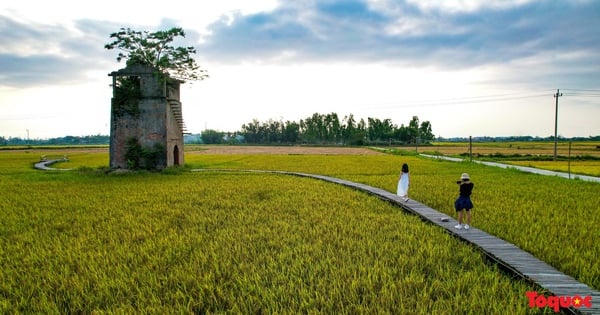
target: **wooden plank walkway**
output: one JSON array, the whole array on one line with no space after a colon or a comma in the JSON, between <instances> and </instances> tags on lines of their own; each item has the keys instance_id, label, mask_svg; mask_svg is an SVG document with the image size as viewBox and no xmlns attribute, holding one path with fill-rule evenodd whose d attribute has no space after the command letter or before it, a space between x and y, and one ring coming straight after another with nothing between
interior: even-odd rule
<instances>
[{"instance_id":1,"label":"wooden plank walkway","mask_svg":"<svg viewBox=\"0 0 600 315\"><path fill-rule=\"evenodd\" d=\"M259 171L251 170L250 172L261 172L291 175L318 179L346 186L363 191L376 196L397 206L408 212L419 216L423 219L444 229L451 234L464 241L475 246L503 268L525 280L536 284L551 294L557 296L567 296L571 297L578 296L582 298L591 297L591 307L583 306L579 308L572 307L561 310L575 314L600 314L600 292L594 290L588 286L561 272L511 243L505 241L476 228L472 228L468 230L460 230L453 228L458 222L447 215L411 199L407 202L403 202L400 197L395 194L385 190L367 185L327 176L295 172L275 171ZM220 171L206 169L203 171ZM240 172L245 170L229 170ZM442 218L449 218L443 222Z\"/></svg>"},{"instance_id":2,"label":"wooden plank walkway","mask_svg":"<svg viewBox=\"0 0 600 315\"><path fill-rule=\"evenodd\" d=\"M401 198L395 194L382 189L333 177L303 173L287 172L280 172L285 174L315 178L358 189L377 196L400 207L406 211L412 213L433 224L437 225L459 238L479 248L490 258L503 268L528 281L535 283L555 296L577 296L584 297L591 296L592 307L582 307L578 309L572 307L565 311L584 314L600 314L600 292L594 290L588 286L561 272L511 243L505 241L476 228L472 228L468 230L458 230L453 227L459 223L447 215L411 199L407 202L402 202ZM443 222L441 218L449 218Z\"/></svg>"},{"instance_id":3,"label":"wooden plank walkway","mask_svg":"<svg viewBox=\"0 0 600 315\"><path fill-rule=\"evenodd\" d=\"M34 165L35 170L36 169L48 171L53 170L68 171L72 169L61 169L48 167L52 164L59 162L63 162L68 161L68 159L65 155L64 157L55 159L47 159L43 156L40 161Z\"/></svg>"}]
</instances>

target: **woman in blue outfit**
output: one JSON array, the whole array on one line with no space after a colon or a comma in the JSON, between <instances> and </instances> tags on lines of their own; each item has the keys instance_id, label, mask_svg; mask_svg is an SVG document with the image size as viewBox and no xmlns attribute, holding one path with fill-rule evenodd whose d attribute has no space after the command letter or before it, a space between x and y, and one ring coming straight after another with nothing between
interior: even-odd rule
<instances>
[{"instance_id":1,"label":"woman in blue outfit","mask_svg":"<svg viewBox=\"0 0 600 315\"><path fill-rule=\"evenodd\" d=\"M456 182L459 186L459 197L455 201L455 209L458 215L458 225L455 226L455 228L468 230L470 228L471 218L471 212L470 212L473 208L473 204L470 198L474 185L470 180L468 173L463 173L460 180ZM463 212L467 213L466 214L466 224L463 224Z\"/></svg>"}]
</instances>

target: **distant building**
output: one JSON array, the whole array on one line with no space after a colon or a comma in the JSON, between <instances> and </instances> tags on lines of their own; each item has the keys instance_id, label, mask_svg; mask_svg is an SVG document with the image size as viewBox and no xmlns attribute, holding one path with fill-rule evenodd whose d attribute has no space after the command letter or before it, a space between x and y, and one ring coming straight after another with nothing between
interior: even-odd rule
<instances>
[{"instance_id":1,"label":"distant building","mask_svg":"<svg viewBox=\"0 0 600 315\"><path fill-rule=\"evenodd\" d=\"M142 65L132 65L109 74L112 78L113 96L111 102L110 157L110 168L132 168L161 169L171 166L184 164L184 144L183 137L185 130L180 99L180 85L183 81L175 80L151 67Z\"/></svg>"}]
</instances>

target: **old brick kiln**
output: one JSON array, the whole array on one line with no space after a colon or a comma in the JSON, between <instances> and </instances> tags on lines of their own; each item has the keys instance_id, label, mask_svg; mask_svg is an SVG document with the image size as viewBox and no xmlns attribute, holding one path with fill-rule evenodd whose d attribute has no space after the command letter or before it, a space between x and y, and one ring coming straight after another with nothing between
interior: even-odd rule
<instances>
[{"instance_id":1,"label":"old brick kiln","mask_svg":"<svg viewBox=\"0 0 600 315\"><path fill-rule=\"evenodd\" d=\"M183 137L185 130L180 99L180 85L183 81L175 80L151 67L142 65L131 65L109 74L112 78L113 96L111 102L110 159L110 167L114 169L118 168L131 169L137 168L152 169L161 169L171 166L184 164L184 146Z\"/></svg>"}]
</instances>

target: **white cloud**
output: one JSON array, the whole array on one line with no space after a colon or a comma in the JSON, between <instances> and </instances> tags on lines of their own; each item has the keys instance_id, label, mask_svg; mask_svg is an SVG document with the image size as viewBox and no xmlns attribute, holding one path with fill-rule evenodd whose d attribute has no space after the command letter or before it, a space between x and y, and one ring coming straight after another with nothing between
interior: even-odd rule
<instances>
[{"instance_id":1,"label":"white cloud","mask_svg":"<svg viewBox=\"0 0 600 315\"><path fill-rule=\"evenodd\" d=\"M484 1L476 0L407 0L406 2L416 6L426 11L447 11L452 13L463 12L472 12L480 10L484 8L495 9L505 9L519 6L535 1L533 0L488 0Z\"/></svg>"},{"instance_id":2,"label":"white cloud","mask_svg":"<svg viewBox=\"0 0 600 315\"><path fill-rule=\"evenodd\" d=\"M600 90L598 51L600 47L597 13L600 7L596 2L564 1L557 10L557 3L538 1L328 1L278 2L274 0L199 2L171 1L167 7L158 2L118 1L87 2L22 0L0 4L0 85L0 136L22 135L25 128L42 137L85 134L108 133L110 94L108 72L124 66L115 62L116 52L103 49L110 33L123 26L149 31L177 25L187 30L186 44L197 44L199 62L212 76L205 81L185 85L182 91L184 118L190 131L197 132L205 128L234 131L253 119L301 120L315 113L353 114L358 118L391 118L395 124L407 123L413 115L431 121L435 134L445 136L530 134L548 136L547 120L553 120L552 93L558 88ZM588 120L600 116L597 98L581 99L565 95L559 133L567 136L600 134L599 125Z\"/></svg>"}]
</instances>

